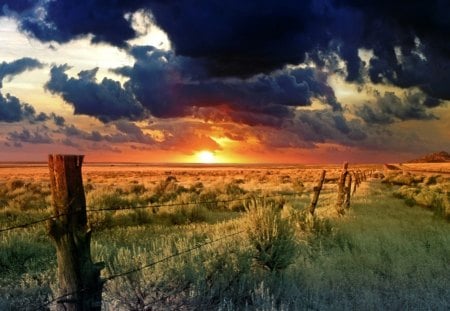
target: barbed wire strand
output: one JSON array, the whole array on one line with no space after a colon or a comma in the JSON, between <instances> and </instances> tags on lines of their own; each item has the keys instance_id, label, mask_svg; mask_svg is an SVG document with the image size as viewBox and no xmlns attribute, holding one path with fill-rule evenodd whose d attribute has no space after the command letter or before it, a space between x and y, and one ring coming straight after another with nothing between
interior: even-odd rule
<instances>
[{"instance_id":1,"label":"barbed wire strand","mask_svg":"<svg viewBox=\"0 0 450 311\"><path fill-rule=\"evenodd\" d=\"M159 204L153 205L155 204L145 205L139 205L132 207L114 207L110 208L90 209L85 210L87 213L94 212L110 211L142 209L151 208L167 207L184 206L188 205L209 204L227 203L243 201L254 199L260 199L277 197L290 196L294 196L302 193L295 192L297 193L279 194L267 196L258 196L244 197L235 199L225 200L207 201L189 202L179 203Z\"/></svg>"},{"instance_id":2,"label":"barbed wire strand","mask_svg":"<svg viewBox=\"0 0 450 311\"><path fill-rule=\"evenodd\" d=\"M219 237L219 238L202 243L196 245L190 248L180 251L174 253L166 257L157 260L145 265L123 272L111 275L101 280L105 283L114 279L138 272L143 270L149 268L173 258L192 252L203 247L226 239L246 232L246 230L239 230L241 231L234 232L230 234ZM37 306L37 309L43 309L47 307L56 302L61 301L61 299L77 294L84 293L87 289L84 288L80 290L69 293L55 298L44 304Z\"/></svg>"},{"instance_id":3,"label":"barbed wire strand","mask_svg":"<svg viewBox=\"0 0 450 311\"><path fill-rule=\"evenodd\" d=\"M153 204L129 207L116 207L96 209L86 209L86 213L90 213L110 211L119 211L153 208L170 207L191 205L206 204L212 204L227 203L243 201L249 200L254 198L256 199L260 199L277 197L290 196L294 196L302 193L290 193L288 194L280 194L268 196L246 197L235 199L226 200L210 201L189 202L181 203L159 204ZM69 213L64 213L57 215L47 217L37 220L17 225L11 226L6 228L0 229L0 233L17 229L29 227L50 220L59 218L65 216L72 215L82 212L80 211L76 211Z\"/></svg>"}]
</instances>

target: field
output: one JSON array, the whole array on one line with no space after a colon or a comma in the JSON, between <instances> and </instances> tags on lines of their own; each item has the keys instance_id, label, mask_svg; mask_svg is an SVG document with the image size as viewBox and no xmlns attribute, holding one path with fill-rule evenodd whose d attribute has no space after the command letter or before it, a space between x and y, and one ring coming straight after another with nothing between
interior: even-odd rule
<instances>
[{"instance_id":1,"label":"field","mask_svg":"<svg viewBox=\"0 0 450 311\"><path fill-rule=\"evenodd\" d=\"M91 247L94 262L105 262L102 277L106 279L102 297L104 310L359 310L448 310L450 306L450 203L450 165L436 164L409 164L405 171L385 171L382 165L350 165L350 170L366 172L367 176L351 198L350 208L340 217L336 211L337 182L342 166L283 166L279 165L205 166L89 165L83 166L83 181L86 195L89 225L93 232ZM0 231L0 310L44 310L54 308L57 302L56 252L43 221L35 225ZM2 164L0 168L0 230L50 217L52 213L48 168L40 164L24 165ZM313 192L323 169L327 172L314 217L307 212Z\"/></svg>"}]
</instances>

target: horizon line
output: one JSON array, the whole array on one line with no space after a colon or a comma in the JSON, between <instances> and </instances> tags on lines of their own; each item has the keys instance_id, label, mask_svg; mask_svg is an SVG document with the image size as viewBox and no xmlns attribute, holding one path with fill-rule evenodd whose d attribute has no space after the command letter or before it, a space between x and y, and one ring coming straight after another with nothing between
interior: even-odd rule
<instances>
[{"instance_id":1,"label":"horizon line","mask_svg":"<svg viewBox=\"0 0 450 311\"><path fill-rule=\"evenodd\" d=\"M318 163L310 162L220 162L212 163L190 162L151 162L129 161L84 161L83 164L88 165L138 165L159 166L170 165L174 166L179 165L207 166L219 166L242 165L309 165L339 165L345 162L352 164L373 164L396 163L403 163L401 162L354 162L350 161L338 162L322 162ZM16 164L45 165L49 162L45 161L0 161L0 165L9 164Z\"/></svg>"}]
</instances>

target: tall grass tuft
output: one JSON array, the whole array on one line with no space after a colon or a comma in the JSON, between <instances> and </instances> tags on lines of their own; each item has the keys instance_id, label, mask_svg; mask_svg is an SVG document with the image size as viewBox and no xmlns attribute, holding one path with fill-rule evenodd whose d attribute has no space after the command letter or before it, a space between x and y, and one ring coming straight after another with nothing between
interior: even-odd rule
<instances>
[{"instance_id":1,"label":"tall grass tuft","mask_svg":"<svg viewBox=\"0 0 450 311\"><path fill-rule=\"evenodd\" d=\"M254 257L257 263L263 267L271 271L280 271L286 269L294 260L296 253L296 244L294 227L289 218L283 218L281 214L281 207L273 201L265 199L260 200L254 199L249 205L245 223L250 243L253 247L255 251Z\"/></svg>"}]
</instances>

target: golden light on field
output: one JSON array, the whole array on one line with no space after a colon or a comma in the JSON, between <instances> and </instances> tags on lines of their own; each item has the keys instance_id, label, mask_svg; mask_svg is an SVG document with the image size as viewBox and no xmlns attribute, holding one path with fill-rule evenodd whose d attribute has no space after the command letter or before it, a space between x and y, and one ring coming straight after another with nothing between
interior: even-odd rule
<instances>
[{"instance_id":1,"label":"golden light on field","mask_svg":"<svg viewBox=\"0 0 450 311\"><path fill-rule=\"evenodd\" d=\"M196 158L197 158L199 163L216 163L215 155L211 152L206 150L202 150L204 151L201 151L196 154Z\"/></svg>"}]
</instances>

